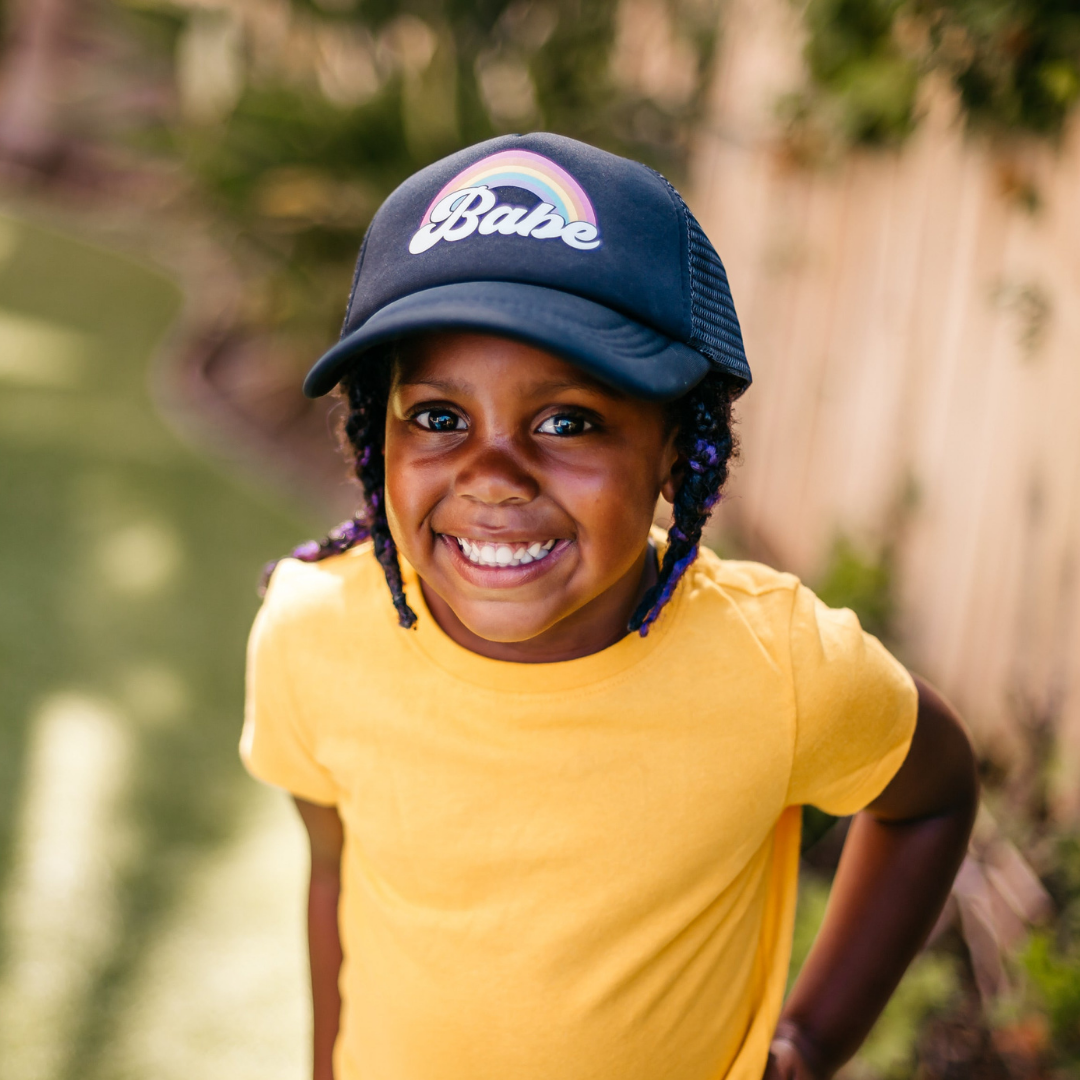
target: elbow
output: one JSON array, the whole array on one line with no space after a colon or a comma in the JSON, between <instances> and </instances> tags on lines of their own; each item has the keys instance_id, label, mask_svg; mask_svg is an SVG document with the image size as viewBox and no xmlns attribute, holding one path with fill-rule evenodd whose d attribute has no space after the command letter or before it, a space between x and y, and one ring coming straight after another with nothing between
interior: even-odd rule
<instances>
[{"instance_id":1,"label":"elbow","mask_svg":"<svg viewBox=\"0 0 1080 1080\"><path fill-rule=\"evenodd\" d=\"M970 739L959 717L953 714L954 729L950 743L947 763L937 785L938 805L924 817L951 820L963 835L965 844L973 829L980 803L981 789L977 759Z\"/></svg>"},{"instance_id":2,"label":"elbow","mask_svg":"<svg viewBox=\"0 0 1080 1080\"><path fill-rule=\"evenodd\" d=\"M914 824L921 821L949 821L953 830L961 831L966 839L973 827L979 804L980 787L976 755L965 727L956 711L925 680L915 677L919 700L916 728L906 759L891 783L869 809L874 816L885 822Z\"/></svg>"},{"instance_id":3,"label":"elbow","mask_svg":"<svg viewBox=\"0 0 1080 1080\"><path fill-rule=\"evenodd\" d=\"M964 771L964 780L961 786L960 805L967 813L973 824L978 811L981 797L981 784L976 756L967 733L963 732L967 749L967 762Z\"/></svg>"},{"instance_id":4,"label":"elbow","mask_svg":"<svg viewBox=\"0 0 1080 1080\"><path fill-rule=\"evenodd\" d=\"M958 713L933 690L937 715L936 720L941 731L940 740L940 754L949 781L941 786L946 797L944 811L967 823L967 833L972 830L980 802L981 785L976 754L966 727ZM920 697L923 689L920 685Z\"/></svg>"}]
</instances>

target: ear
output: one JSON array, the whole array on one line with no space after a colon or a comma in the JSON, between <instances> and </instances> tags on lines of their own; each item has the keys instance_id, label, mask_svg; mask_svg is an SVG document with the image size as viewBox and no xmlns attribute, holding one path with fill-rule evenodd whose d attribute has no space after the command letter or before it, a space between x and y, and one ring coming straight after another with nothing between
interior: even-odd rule
<instances>
[{"instance_id":1,"label":"ear","mask_svg":"<svg viewBox=\"0 0 1080 1080\"><path fill-rule=\"evenodd\" d=\"M674 503L676 495L681 485L686 468L687 460L684 456L680 454L661 487L661 494L667 502Z\"/></svg>"},{"instance_id":2,"label":"ear","mask_svg":"<svg viewBox=\"0 0 1080 1080\"><path fill-rule=\"evenodd\" d=\"M664 461L667 467L661 479L660 493L669 503L673 503L686 471L688 460L686 456L676 449L677 428L671 432L668 442L665 447L665 454Z\"/></svg>"}]
</instances>

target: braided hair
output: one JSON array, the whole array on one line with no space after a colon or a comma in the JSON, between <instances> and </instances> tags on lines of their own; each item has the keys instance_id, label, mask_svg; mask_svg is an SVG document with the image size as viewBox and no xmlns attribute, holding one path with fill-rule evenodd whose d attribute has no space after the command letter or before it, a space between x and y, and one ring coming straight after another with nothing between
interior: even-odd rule
<instances>
[{"instance_id":1,"label":"braided hair","mask_svg":"<svg viewBox=\"0 0 1080 1080\"><path fill-rule=\"evenodd\" d=\"M628 631L646 635L698 553L702 532L719 498L737 447L732 428L732 403L744 387L738 379L713 368L698 385L670 405L670 422L677 427L676 446L686 465L676 493L666 549L656 584L647 591L629 621ZM342 449L354 462L354 469L362 487L364 506L354 517L331 530L325 539L303 543L290 556L305 562L316 562L372 539L377 560L383 569L402 628L413 628L418 618L406 601L396 547L385 514L383 441L394 352L388 348L378 356L368 353L363 364L355 364L342 379L342 392L350 408L341 430ZM274 561L263 570L263 592L275 565Z\"/></svg>"},{"instance_id":2,"label":"braided hair","mask_svg":"<svg viewBox=\"0 0 1080 1080\"><path fill-rule=\"evenodd\" d=\"M737 451L732 422L732 403L744 387L740 381L712 367L703 380L670 406L673 422L677 427L676 446L685 463L683 475L676 492L667 546L656 583L646 592L630 620L628 630L645 636L674 592L683 575L697 557L702 533L727 479L729 466Z\"/></svg>"},{"instance_id":3,"label":"braided hair","mask_svg":"<svg viewBox=\"0 0 1080 1080\"><path fill-rule=\"evenodd\" d=\"M354 517L332 529L322 541L309 541L292 550L290 557L306 562L316 562L349 549L369 539L373 542L374 553L384 572L401 627L408 629L415 625L417 617L407 603L397 552L386 518L384 488L385 474L383 446L393 355L388 349L378 356L369 354L362 365L354 365L342 380L341 389L350 409L339 432L342 448L353 460L355 473L363 491L363 507ZM277 562L272 562L264 568L261 587L263 593Z\"/></svg>"}]
</instances>

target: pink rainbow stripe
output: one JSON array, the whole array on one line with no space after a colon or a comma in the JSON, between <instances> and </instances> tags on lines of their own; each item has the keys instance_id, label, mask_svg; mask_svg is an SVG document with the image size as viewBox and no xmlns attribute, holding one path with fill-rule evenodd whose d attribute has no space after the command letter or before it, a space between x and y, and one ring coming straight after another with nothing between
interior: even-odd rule
<instances>
[{"instance_id":1,"label":"pink rainbow stripe","mask_svg":"<svg viewBox=\"0 0 1080 1080\"><path fill-rule=\"evenodd\" d=\"M512 186L530 191L543 201L551 203L567 221L585 221L596 226L597 220L592 203L579 183L563 168L547 157L527 150L508 150L480 159L455 176L442 188L429 205L421 221L421 225L428 223L433 208L451 192L468 187L485 185L492 188Z\"/></svg>"}]
</instances>

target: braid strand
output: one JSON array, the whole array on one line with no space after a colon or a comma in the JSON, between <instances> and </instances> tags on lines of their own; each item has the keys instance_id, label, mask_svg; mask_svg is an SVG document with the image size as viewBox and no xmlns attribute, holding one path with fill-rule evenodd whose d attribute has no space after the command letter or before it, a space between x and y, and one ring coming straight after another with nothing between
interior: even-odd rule
<instances>
[{"instance_id":1,"label":"braid strand","mask_svg":"<svg viewBox=\"0 0 1080 1080\"><path fill-rule=\"evenodd\" d=\"M391 357L387 355L380 358L371 356L351 369L342 381L349 405L349 413L342 429L342 443L354 461L354 470L363 492L364 507L357 515L333 529L320 541L309 541L294 549L290 557L307 562L315 562L347 550L371 538L376 558L383 570L400 624L403 628L412 628L418 618L407 603L397 550L386 519L384 490L385 482L383 448ZM265 589L276 563L267 564L262 576L261 593Z\"/></svg>"},{"instance_id":2,"label":"braid strand","mask_svg":"<svg viewBox=\"0 0 1080 1080\"><path fill-rule=\"evenodd\" d=\"M696 559L703 530L719 498L728 474L729 465L737 450L732 428L731 405L741 388L730 376L712 370L695 388L674 404L675 421L678 426L677 447L685 460L685 472L676 494L667 546L656 584L646 592L627 627L645 636L671 597L686 571Z\"/></svg>"}]
</instances>

